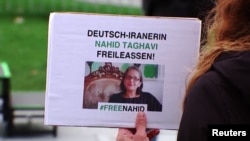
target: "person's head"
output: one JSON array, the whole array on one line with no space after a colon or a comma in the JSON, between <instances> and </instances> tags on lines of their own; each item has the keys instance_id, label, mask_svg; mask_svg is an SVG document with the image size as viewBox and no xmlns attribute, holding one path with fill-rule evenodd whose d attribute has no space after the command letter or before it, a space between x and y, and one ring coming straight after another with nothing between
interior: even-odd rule
<instances>
[{"instance_id":1,"label":"person's head","mask_svg":"<svg viewBox=\"0 0 250 141\"><path fill-rule=\"evenodd\" d=\"M250 7L250 0L217 0L216 6L214 8L207 17L205 24L205 28L207 35L205 39L205 46L201 48L199 60L197 65L192 74L192 78L190 80L186 90L186 97L194 83L201 75L205 73L210 69L212 64L216 58L223 52L232 51L241 51L250 50Z\"/></svg>"},{"instance_id":2,"label":"person's head","mask_svg":"<svg viewBox=\"0 0 250 141\"><path fill-rule=\"evenodd\" d=\"M129 66L125 72L124 71L124 76L121 82L120 86L121 90L125 93L128 91L136 91L137 96L138 95L141 93L143 86L143 80L142 73L139 69L138 67L134 66L130 66L130 68Z\"/></svg>"},{"instance_id":3,"label":"person's head","mask_svg":"<svg viewBox=\"0 0 250 141\"><path fill-rule=\"evenodd\" d=\"M249 39L250 29L250 1L248 0L217 0L216 6L207 18L207 26L209 39L213 39L211 40L216 43L219 42L233 42L241 40L246 40L245 38Z\"/></svg>"}]
</instances>

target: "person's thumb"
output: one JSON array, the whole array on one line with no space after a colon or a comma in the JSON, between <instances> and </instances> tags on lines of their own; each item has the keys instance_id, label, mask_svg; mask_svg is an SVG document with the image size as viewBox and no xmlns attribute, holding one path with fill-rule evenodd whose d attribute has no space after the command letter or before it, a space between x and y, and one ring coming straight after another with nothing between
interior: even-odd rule
<instances>
[{"instance_id":1,"label":"person's thumb","mask_svg":"<svg viewBox=\"0 0 250 141\"><path fill-rule=\"evenodd\" d=\"M147 125L147 121L145 113L141 112L140 111L137 115L136 122L136 127L135 140L138 141L136 140L140 141L144 141L148 140L148 138L146 132Z\"/></svg>"}]
</instances>

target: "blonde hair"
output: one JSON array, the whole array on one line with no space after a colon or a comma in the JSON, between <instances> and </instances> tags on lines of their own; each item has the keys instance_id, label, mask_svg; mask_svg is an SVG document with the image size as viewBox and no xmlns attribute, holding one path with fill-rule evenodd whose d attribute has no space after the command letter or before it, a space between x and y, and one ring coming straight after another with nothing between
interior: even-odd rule
<instances>
[{"instance_id":1,"label":"blonde hair","mask_svg":"<svg viewBox=\"0 0 250 141\"><path fill-rule=\"evenodd\" d=\"M217 0L216 6L212 10L207 16L204 29L206 30L206 37L203 42L204 46L201 49L199 60L197 64L192 73L191 79L189 81L186 90L183 103L183 109L185 102L186 98L190 91L190 90L199 77L208 71L211 67L214 61L222 52L233 51L243 51L250 50L250 15L250 0Z\"/></svg>"}]
</instances>

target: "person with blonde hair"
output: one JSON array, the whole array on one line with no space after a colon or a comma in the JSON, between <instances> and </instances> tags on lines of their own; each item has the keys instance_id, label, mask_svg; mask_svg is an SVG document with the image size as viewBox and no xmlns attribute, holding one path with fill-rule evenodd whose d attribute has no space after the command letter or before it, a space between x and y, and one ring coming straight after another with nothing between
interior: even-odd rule
<instances>
[{"instance_id":1,"label":"person with blonde hair","mask_svg":"<svg viewBox=\"0 0 250 141\"><path fill-rule=\"evenodd\" d=\"M198 62L191 74L190 77L183 103L183 112L177 135L177 141L208 141L209 125L226 125L228 126L250 124L250 60L250 0L217 0L216 5L207 17L205 30L207 34L204 47L202 47ZM137 130L134 134L125 129L119 129L117 141L150 141L144 129L146 128L146 115L138 114L138 116L136 124ZM128 131L125 134L124 131ZM142 140L137 140L139 138Z\"/></svg>"}]
</instances>

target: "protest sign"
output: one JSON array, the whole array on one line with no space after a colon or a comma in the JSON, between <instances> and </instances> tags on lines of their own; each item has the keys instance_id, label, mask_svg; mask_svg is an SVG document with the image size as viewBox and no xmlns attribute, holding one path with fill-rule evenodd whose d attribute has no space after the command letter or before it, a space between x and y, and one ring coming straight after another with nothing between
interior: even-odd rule
<instances>
[{"instance_id":1,"label":"protest sign","mask_svg":"<svg viewBox=\"0 0 250 141\"><path fill-rule=\"evenodd\" d=\"M193 18L178 18L156 17L132 16L105 15L99 14L72 13L51 13L49 23L48 55L47 70L46 98L45 115L45 125L85 126L114 127L134 127L135 118L138 111L142 111L146 113L148 120L148 128L173 129L177 129L180 122L182 97L185 91L185 82L190 69L192 68L196 61L198 56L201 24L200 20ZM131 94L136 91L136 95Z\"/></svg>"}]
</instances>

